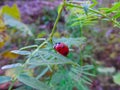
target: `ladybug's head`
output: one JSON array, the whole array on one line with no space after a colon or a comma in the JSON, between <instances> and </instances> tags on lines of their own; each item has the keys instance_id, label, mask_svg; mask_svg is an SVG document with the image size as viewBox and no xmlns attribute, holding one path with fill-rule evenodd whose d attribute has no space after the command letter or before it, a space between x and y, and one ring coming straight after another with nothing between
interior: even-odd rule
<instances>
[{"instance_id":1,"label":"ladybug's head","mask_svg":"<svg viewBox=\"0 0 120 90\"><path fill-rule=\"evenodd\" d=\"M55 43L55 45L53 46L54 50L56 46L61 44L61 42L59 42Z\"/></svg>"}]
</instances>

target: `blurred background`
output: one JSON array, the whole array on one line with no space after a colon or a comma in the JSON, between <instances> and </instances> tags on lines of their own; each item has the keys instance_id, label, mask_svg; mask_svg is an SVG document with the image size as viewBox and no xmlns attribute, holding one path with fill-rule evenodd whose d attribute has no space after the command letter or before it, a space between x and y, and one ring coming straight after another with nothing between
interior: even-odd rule
<instances>
[{"instance_id":1,"label":"blurred background","mask_svg":"<svg viewBox=\"0 0 120 90\"><path fill-rule=\"evenodd\" d=\"M47 38L50 33L57 15L57 13L58 5L63 1L61 0L0 0L0 7L4 6L5 5L11 6L16 3L20 11L21 17L21 22L22 22L30 28L33 35L29 36L26 32L16 30L16 28L9 28L9 25L8 28L4 31L0 32L0 40L1 38L0 47L0 67L7 64L18 62L24 62L25 60L24 58L18 55L14 54L9 51L13 50L18 49L28 45L40 44L42 42L34 40L37 38ZM91 64L91 60L94 60L98 65L97 66L97 76L93 80L92 86L92 90L120 90L120 86L119 86L113 82L112 75L114 75L114 73L119 72L120 68L120 29L118 28L113 27L112 23L99 20L99 21L95 23L92 27L89 25L84 27L82 32L85 37L87 38L87 42L83 51L83 55L82 59L83 59L85 63ZM79 26L74 28L74 30L68 27L66 23L65 23L68 16L68 12L65 8L62 13L61 17L57 26L57 33L56 31L54 37L58 38L63 37L78 37L79 35ZM98 1L98 3L95 7L95 8L106 7L111 7L113 3L114 3L120 0L96 0ZM70 53L69 57L74 58L80 58L75 55L71 54ZM9 73L2 71L0 68L0 75L8 74ZM88 55L92 57L87 57ZM83 1L85 0L81 0L79 1ZM76 51L77 53L77 48Z\"/></svg>"}]
</instances>

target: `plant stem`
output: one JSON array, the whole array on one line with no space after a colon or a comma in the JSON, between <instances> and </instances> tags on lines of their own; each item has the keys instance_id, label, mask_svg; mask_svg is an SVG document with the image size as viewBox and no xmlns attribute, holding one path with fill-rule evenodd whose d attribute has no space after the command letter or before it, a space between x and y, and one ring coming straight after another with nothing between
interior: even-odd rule
<instances>
[{"instance_id":1,"label":"plant stem","mask_svg":"<svg viewBox=\"0 0 120 90\"><path fill-rule=\"evenodd\" d=\"M16 83L16 78L14 78L11 84L12 85L10 85L8 90L12 90L12 86L13 88L15 81Z\"/></svg>"},{"instance_id":2,"label":"plant stem","mask_svg":"<svg viewBox=\"0 0 120 90\"><path fill-rule=\"evenodd\" d=\"M65 5L65 0L63 0L63 3L59 11L55 22L51 33L49 37L49 41L52 42L52 38L56 30L57 25L60 18L60 16Z\"/></svg>"},{"instance_id":3,"label":"plant stem","mask_svg":"<svg viewBox=\"0 0 120 90\"><path fill-rule=\"evenodd\" d=\"M83 63L83 59L82 56L83 58L82 51L82 50L80 50L80 64L82 67ZM82 26L80 22L80 37L84 36L82 34Z\"/></svg>"}]
</instances>

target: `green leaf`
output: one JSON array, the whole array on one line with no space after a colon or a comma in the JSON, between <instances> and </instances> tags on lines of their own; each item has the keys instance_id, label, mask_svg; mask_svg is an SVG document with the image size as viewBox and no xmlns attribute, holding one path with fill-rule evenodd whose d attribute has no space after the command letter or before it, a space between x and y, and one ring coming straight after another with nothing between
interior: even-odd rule
<instances>
[{"instance_id":1,"label":"green leaf","mask_svg":"<svg viewBox=\"0 0 120 90\"><path fill-rule=\"evenodd\" d=\"M48 65L61 64L72 64L73 62L67 58L61 55L47 50L41 49L37 52L36 53L29 61L28 64L35 65Z\"/></svg>"},{"instance_id":2,"label":"green leaf","mask_svg":"<svg viewBox=\"0 0 120 90\"><path fill-rule=\"evenodd\" d=\"M120 73L118 73L113 76L113 80L116 84L120 85Z\"/></svg>"},{"instance_id":3,"label":"green leaf","mask_svg":"<svg viewBox=\"0 0 120 90\"><path fill-rule=\"evenodd\" d=\"M22 47L20 50L28 49L33 48L35 48L39 46L37 45L29 45L31 46Z\"/></svg>"},{"instance_id":4,"label":"green leaf","mask_svg":"<svg viewBox=\"0 0 120 90\"><path fill-rule=\"evenodd\" d=\"M120 11L119 11L112 17L115 19L120 18Z\"/></svg>"},{"instance_id":5,"label":"green leaf","mask_svg":"<svg viewBox=\"0 0 120 90\"><path fill-rule=\"evenodd\" d=\"M84 11L86 15L88 15L89 5L90 4L84 4L82 5L84 10Z\"/></svg>"},{"instance_id":6,"label":"green leaf","mask_svg":"<svg viewBox=\"0 0 120 90\"><path fill-rule=\"evenodd\" d=\"M3 18L4 18L4 23L9 26L12 27L16 28L24 33L21 33L25 36L28 35L33 36L32 32L31 31L28 26L21 22L15 19L10 16L5 14Z\"/></svg>"},{"instance_id":7,"label":"green leaf","mask_svg":"<svg viewBox=\"0 0 120 90\"><path fill-rule=\"evenodd\" d=\"M120 6L120 2L117 3L116 3L110 8L100 8L100 9L105 11L107 14L110 13L115 12L119 12L120 8L119 10Z\"/></svg>"},{"instance_id":8,"label":"green leaf","mask_svg":"<svg viewBox=\"0 0 120 90\"><path fill-rule=\"evenodd\" d=\"M63 38L55 39L56 38L53 39L55 43L62 42L63 42L69 46L69 47L73 45L75 46L79 46L85 43L86 39L85 37L75 38L67 38L61 37Z\"/></svg>"},{"instance_id":9,"label":"green leaf","mask_svg":"<svg viewBox=\"0 0 120 90\"><path fill-rule=\"evenodd\" d=\"M32 53L28 51L26 51L16 50L12 50L11 52L16 54L23 55L28 55Z\"/></svg>"},{"instance_id":10,"label":"green leaf","mask_svg":"<svg viewBox=\"0 0 120 90\"><path fill-rule=\"evenodd\" d=\"M11 78L6 76L0 76L0 84L5 83L12 80L11 79Z\"/></svg>"},{"instance_id":11,"label":"green leaf","mask_svg":"<svg viewBox=\"0 0 120 90\"><path fill-rule=\"evenodd\" d=\"M99 73L104 74L113 74L115 72L115 68L113 67L98 67L97 69Z\"/></svg>"},{"instance_id":12,"label":"green leaf","mask_svg":"<svg viewBox=\"0 0 120 90\"><path fill-rule=\"evenodd\" d=\"M82 68L85 72L85 70L90 70L94 68L94 66L92 65L84 65L86 66L82 66Z\"/></svg>"},{"instance_id":13,"label":"green leaf","mask_svg":"<svg viewBox=\"0 0 120 90\"><path fill-rule=\"evenodd\" d=\"M48 67L44 69L36 78L37 79L41 78L45 73L46 75L46 72L50 69Z\"/></svg>"},{"instance_id":14,"label":"green leaf","mask_svg":"<svg viewBox=\"0 0 120 90\"><path fill-rule=\"evenodd\" d=\"M95 75L88 72L88 70L93 69L91 68L94 66L90 65L84 65L86 66L82 66L72 67L69 73L69 74L71 77L72 79L73 77L73 81L74 80L81 84L81 83L85 84L89 84L93 81L89 79L91 78L88 78L88 76L95 76ZM89 68L90 66L90 69Z\"/></svg>"},{"instance_id":15,"label":"green leaf","mask_svg":"<svg viewBox=\"0 0 120 90\"><path fill-rule=\"evenodd\" d=\"M18 76L18 80L27 85L33 88L40 90L50 90L52 89L48 88L48 86L40 81L36 79L33 77L31 77L25 74L21 74Z\"/></svg>"},{"instance_id":16,"label":"green leaf","mask_svg":"<svg viewBox=\"0 0 120 90\"><path fill-rule=\"evenodd\" d=\"M96 6L98 3L96 0L92 0L93 3L92 4L90 7L92 8Z\"/></svg>"},{"instance_id":17,"label":"green leaf","mask_svg":"<svg viewBox=\"0 0 120 90\"><path fill-rule=\"evenodd\" d=\"M22 64L21 63L18 63L14 64L6 65L0 68L3 70L6 69L14 68L22 66Z\"/></svg>"}]
</instances>

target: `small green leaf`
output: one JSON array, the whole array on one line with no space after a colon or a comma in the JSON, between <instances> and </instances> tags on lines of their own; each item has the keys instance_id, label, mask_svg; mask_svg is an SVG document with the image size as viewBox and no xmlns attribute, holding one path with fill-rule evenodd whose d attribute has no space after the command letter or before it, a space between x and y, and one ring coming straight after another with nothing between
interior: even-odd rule
<instances>
[{"instance_id":1,"label":"small green leaf","mask_svg":"<svg viewBox=\"0 0 120 90\"><path fill-rule=\"evenodd\" d=\"M11 52L16 54L23 55L28 55L32 53L28 51L26 51L16 50L12 50Z\"/></svg>"},{"instance_id":2,"label":"small green leaf","mask_svg":"<svg viewBox=\"0 0 120 90\"><path fill-rule=\"evenodd\" d=\"M6 76L0 76L0 84L5 83L12 80L11 79L11 78Z\"/></svg>"},{"instance_id":3,"label":"small green leaf","mask_svg":"<svg viewBox=\"0 0 120 90\"><path fill-rule=\"evenodd\" d=\"M98 69L97 69L99 73L104 74L111 74L115 72L115 68L113 67L98 67Z\"/></svg>"},{"instance_id":4,"label":"small green leaf","mask_svg":"<svg viewBox=\"0 0 120 90\"><path fill-rule=\"evenodd\" d=\"M120 18L120 11L119 11L112 17L115 19Z\"/></svg>"},{"instance_id":5,"label":"small green leaf","mask_svg":"<svg viewBox=\"0 0 120 90\"><path fill-rule=\"evenodd\" d=\"M73 45L78 46L79 46L85 43L86 39L85 37L75 38L63 38L65 37L58 39L53 38L55 39L53 39L55 43L59 42L63 42L69 46L69 47Z\"/></svg>"},{"instance_id":6,"label":"small green leaf","mask_svg":"<svg viewBox=\"0 0 120 90\"><path fill-rule=\"evenodd\" d=\"M34 56L29 60L28 64L35 65L48 65L61 64L69 64L74 63L72 61L65 57L59 54L52 52L51 52L47 50L42 49L38 51L35 56Z\"/></svg>"},{"instance_id":7,"label":"small green leaf","mask_svg":"<svg viewBox=\"0 0 120 90\"><path fill-rule=\"evenodd\" d=\"M32 45L24 47L23 46L20 50L28 49L31 48L35 48L39 46L37 45Z\"/></svg>"},{"instance_id":8,"label":"small green leaf","mask_svg":"<svg viewBox=\"0 0 120 90\"><path fill-rule=\"evenodd\" d=\"M17 64L12 64L3 66L1 69L4 69L2 70L7 69L14 68L22 66L22 64L20 63L15 63Z\"/></svg>"},{"instance_id":9,"label":"small green leaf","mask_svg":"<svg viewBox=\"0 0 120 90\"><path fill-rule=\"evenodd\" d=\"M89 4L84 4L82 5L84 10L84 11L87 16L88 14L88 9L89 11L88 7L89 9Z\"/></svg>"},{"instance_id":10,"label":"small green leaf","mask_svg":"<svg viewBox=\"0 0 120 90\"><path fill-rule=\"evenodd\" d=\"M93 3L92 3L90 7L92 8L95 7L98 3L96 0L92 0Z\"/></svg>"},{"instance_id":11,"label":"small green leaf","mask_svg":"<svg viewBox=\"0 0 120 90\"><path fill-rule=\"evenodd\" d=\"M88 76L95 76L95 75L87 71L91 70L89 68L89 66L92 70L91 66L92 68L92 65L84 65L86 66L82 66L72 67L69 73L69 74L71 77L72 78L76 81L78 82L76 83L82 83L86 84L85 83L89 84L93 81L89 79L91 78L88 78ZM84 69L85 69L85 70L84 71Z\"/></svg>"},{"instance_id":12,"label":"small green leaf","mask_svg":"<svg viewBox=\"0 0 120 90\"><path fill-rule=\"evenodd\" d=\"M48 88L48 86L40 81L36 79L33 77L31 77L25 74L21 74L18 76L18 80L31 87L39 90L50 90L52 89Z\"/></svg>"},{"instance_id":13,"label":"small green leaf","mask_svg":"<svg viewBox=\"0 0 120 90\"><path fill-rule=\"evenodd\" d=\"M114 75L113 78L114 82L119 85L120 85L120 73L118 73Z\"/></svg>"},{"instance_id":14,"label":"small green leaf","mask_svg":"<svg viewBox=\"0 0 120 90\"><path fill-rule=\"evenodd\" d=\"M44 69L36 78L37 79L41 78L45 73L46 75L46 72L50 69L48 67Z\"/></svg>"},{"instance_id":15,"label":"small green leaf","mask_svg":"<svg viewBox=\"0 0 120 90\"><path fill-rule=\"evenodd\" d=\"M28 26L21 22L15 19L8 15L4 14L4 18L3 16L4 20L4 23L9 26L15 28L19 29L18 30L22 31L22 33L24 36L28 35L33 36L33 35L31 31Z\"/></svg>"}]
</instances>

